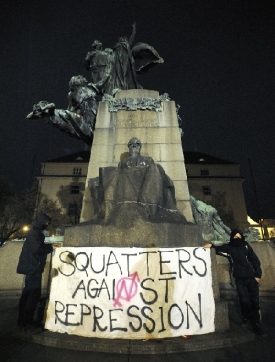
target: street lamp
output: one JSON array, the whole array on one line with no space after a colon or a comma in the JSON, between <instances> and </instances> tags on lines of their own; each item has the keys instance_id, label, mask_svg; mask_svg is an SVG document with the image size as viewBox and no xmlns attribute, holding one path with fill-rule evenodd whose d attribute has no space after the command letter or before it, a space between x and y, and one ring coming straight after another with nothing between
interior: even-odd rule
<instances>
[{"instance_id":1,"label":"street lamp","mask_svg":"<svg viewBox=\"0 0 275 362\"><path fill-rule=\"evenodd\" d=\"M27 232L29 230L29 226L23 226L22 230L25 232Z\"/></svg>"}]
</instances>

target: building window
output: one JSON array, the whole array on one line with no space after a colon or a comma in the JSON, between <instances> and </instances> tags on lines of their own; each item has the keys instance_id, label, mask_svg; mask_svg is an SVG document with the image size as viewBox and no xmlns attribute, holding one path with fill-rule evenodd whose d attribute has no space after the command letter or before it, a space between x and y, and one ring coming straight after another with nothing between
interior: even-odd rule
<instances>
[{"instance_id":1,"label":"building window","mask_svg":"<svg viewBox=\"0 0 275 362\"><path fill-rule=\"evenodd\" d=\"M73 175L81 175L81 173L82 169L80 168L74 168L73 171Z\"/></svg>"},{"instance_id":2,"label":"building window","mask_svg":"<svg viewBox=\"0 0 275 362\"><path fill-rule=\"evenodd\" d=\"M205 169L202 169L201 172L201 176L209 176L209 170Z\"/></svg>"},{"instance_id":3,"label":"building window","mask_svg":"<svg viewBox=\"0 0 275 362\"><path fill-rule=\"evenodd\" d=\"M211 187L209 186L204 186L202 187L203 191L203 194L206 195L211 195Z\"/></svg>"},{"instance_id":4,"label":"building window","mask_svg":"<svg viewBox=\"0 0 275 362\"><path fill-rule=\"evenodd\" d=\"M68 215L73 216L77 215L77 204L75 203L71 203L73 204L69 204L68 211Z\"/></svg>"},{"instance_id":5,"label":"building window","mask_svg":"<svg viewBox=\"0 0 275 362\"><path fill-rule=\"evenodd\" d=\"M80 190L80 187L79 186L71 185L70 190L70 194L79 194Z\"/></svg>"}]
</instances>

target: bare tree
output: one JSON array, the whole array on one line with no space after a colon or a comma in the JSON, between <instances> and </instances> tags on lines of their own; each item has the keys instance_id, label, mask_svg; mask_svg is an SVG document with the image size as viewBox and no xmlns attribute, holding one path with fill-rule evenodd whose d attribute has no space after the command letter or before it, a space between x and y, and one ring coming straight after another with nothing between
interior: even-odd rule
<instances>
[{"instance_id":1,"label":"bare tree","mask_svg":"<svg viewBox=\"0 0 275 362\"><path fill-rule=\"evenodd\" d=\"M39 213L44 212L48 214L52 219L52 223L50 223L49 230L51 234L54 233L57 227L65 226L67 217L62 214L61 208L57 207L55 202L43 194L37 192L37 185L36 183L29 189L19 194L13 193L10 184L2 178L0 176L0 246L4 244L9 239L13 237L22 237L23 235L22 230L23 226L30 226Z\"/></svg>"}]
</instances>

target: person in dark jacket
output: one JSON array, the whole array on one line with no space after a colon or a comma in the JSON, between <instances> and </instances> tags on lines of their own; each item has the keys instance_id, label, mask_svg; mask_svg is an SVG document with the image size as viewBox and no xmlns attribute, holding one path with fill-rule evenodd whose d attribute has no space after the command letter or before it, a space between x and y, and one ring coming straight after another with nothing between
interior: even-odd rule
<instances>
[{"instance_id":1,"label":"person in dark jacket","mask_svg":"<svg viewBox=\"0 0 275 362\"><path fill-rule=\"evenodd\" d=\"M17 269L17 273L25 275L25 285L22 292L19 303L19 315L17 324L24 329L29 329L35 326L37 326L33 319L35 311L38 305L41 295L41 287L42 275L46 262L47 255L60 245L55 244L51 245L44 244L45 237L43 231L48 225L51 220L51 218L47 215L43 213L36 219L32 228L26 236L19 259Z\"/></svg>"},{"instance_id":2,"label":"person in dark jacket","mask_svg":"<svg viewBox=\"0 0 275 362\"><path fill-rule=\"evenodd\" d=\"M233 277L234 277L242 313L243 317L242 325L247 325L249 321L251 322L255 333L260 335L262 334L261 325L261 318L259 298L259 284L262 274L259 260L250 245L246 242L242 233L238 230L233 230L230 237L230 241L228 244L224 244L220 246L216 246L209 243L203 246L206 248L214 248L216 253L216 254L227 257L230 262Z\"/></svg>"}]
</instances>

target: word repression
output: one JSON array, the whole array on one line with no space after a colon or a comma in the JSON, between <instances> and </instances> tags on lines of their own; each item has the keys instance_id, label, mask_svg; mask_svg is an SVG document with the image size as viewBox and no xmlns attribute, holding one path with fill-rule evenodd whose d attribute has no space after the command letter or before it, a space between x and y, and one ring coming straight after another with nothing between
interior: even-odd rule
<instances>
[{"instance_id":1,"label":"word repression","mask_svg":"<svg viewBox=\"0 0 275 362\"><path fill-rule=\"evenodd\" d=\"M63 332L85 336L105 338L147 338L149 334L153 338L162 338L186 334L200 334L214 331L214 301L212 287L210 252L203 248L194 247L182 248L149 249L135 248L89 248L58 248L53 259L53 267L56 271L52 283L50 298L47 314L46 327L53 331Z\"/></svg>"}]
</instances>

